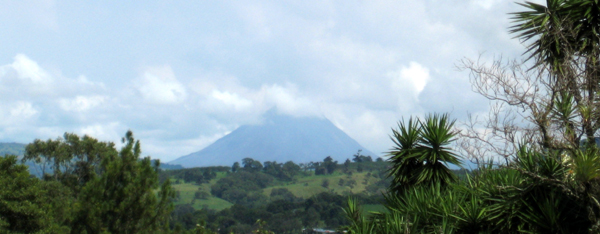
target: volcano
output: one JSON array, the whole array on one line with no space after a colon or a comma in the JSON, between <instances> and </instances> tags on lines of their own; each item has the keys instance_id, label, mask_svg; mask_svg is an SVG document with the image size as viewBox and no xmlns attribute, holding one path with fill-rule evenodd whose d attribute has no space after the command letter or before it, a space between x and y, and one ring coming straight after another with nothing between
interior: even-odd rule
<instances>
[{"instance_id":1,"label":"volcano","mask_svg":"<svg viewBox=\"0 0 600 234\"><path fill-rule=\"evenodd\" d=\"M328 156L341 163L361 150L361 155L372 156L374 160L378 155L371 152L363 147L356 141L350 137L326 118L312 117L296 117L278 114L276 110L270 110L265 114L263 124L253 125L244 125L240 127L201 150L178 158L168 164L179 164L186 168L212 166L230 166L235 162L240 162L244 158L251 158L260 162L271 161L283 162L290 161L301 163L321 161Z\"/></svg>"}]
</instances>

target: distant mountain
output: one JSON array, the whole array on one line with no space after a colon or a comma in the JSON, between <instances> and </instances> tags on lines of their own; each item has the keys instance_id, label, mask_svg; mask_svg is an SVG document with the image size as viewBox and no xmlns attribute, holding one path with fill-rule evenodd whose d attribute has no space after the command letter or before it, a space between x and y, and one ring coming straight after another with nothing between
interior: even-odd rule
<instances>
[{"instance_id":1,"label":"distant mountain","mask_svg":"<svg viewBox=\"0 0 600 234\"><path fill-rule=\"evenodd\" d=\"M0 143L0 156L5 156L3 155L10 154L12 155L23 156L24 154L26 144L16 143Z\"/></svg>"},{"instance_id":2,"label":"distant mountain","mask_svg":"<svg viewBox=\"0 0 600 234\"><path fill-rule=\"evenodd\" d=\"M16 155L19 160L17 161L22 164L21 159L23 158L25 150L26 144L16 143L0 143L0 157L4 157L6 155ZM33 176L41 177L41 170L39 166L35 162L29 161L24 164L24 165L29 166L28 167L30 174L35 175Z\"/></svg>"},{"instance_id":3,"label":"distant mountain","mask_svg":"<svg viewBox=\"0 0 600 234\"><path fill-rule=\"evenodd\" d=\"M307 117L294 117L277 114L274 109L265 114L264 124L256 125L243 125L200 151L183 156L168 163L173 164L178 164L187 168L192 167L217 166L229 166L236 162L240 162L244 158L252 158L261 162L270 161L285 162L290 160L299 163L314 161L321 161L328 156L341 163L355 154L358 150L362 150L361 155L376 157L378 156L366 149L334 125L327 118Z\"/></svg>"},{"instance_id":4,"label":"distant mountain","mask_svg":"<svg viewBox=\"0 0 600 234\"><path fill-rule=\"evenodd\" d=\"M180 165L170 164L162 162L160 162L159 168L165 170L174 170L183 169L185 168ZM154 159L152 160L151 161L152 165L154 165L156 160Z\"/></svg>"}]
</instances>

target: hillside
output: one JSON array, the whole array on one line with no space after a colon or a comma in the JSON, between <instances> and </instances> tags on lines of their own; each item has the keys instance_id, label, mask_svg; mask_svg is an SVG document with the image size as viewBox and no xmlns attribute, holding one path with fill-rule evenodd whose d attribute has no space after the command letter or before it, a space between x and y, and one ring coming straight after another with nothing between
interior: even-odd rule
<instances>
[{"instance_id":1,"label":"hillside","mask_svg":"<svg viewBox=\"0 0 600 234\"><path fill-rule=\"evenodd\" d=\"M236 162L248 157L261 161L277 161L281 162L292 161L299 163L304 163L312 161L319 161L328 156L341 161L355 154L358 150L362 150L362 155L378 156L365 148L338 128L327 119L314 117L295 117L276 114L276 110L272 110L266 113L264 123L257 125L243 125L227 135L201 150L171 161L170 164L178 164L187 168L208 166L225 165L229 166Z\"/></svg>"},{"instance_id":2,"label":"hillside","mask_svg":"<svg viewBox=\"0 0 600 234\"><path fill-rule=\"evenodd\" d=\"M350 163L347 167L340 163L332 174L315 175L315 171L302 171L290 180L284 180L274 177L263 172L252 172L266 176L270 181L265 187L255 191L266 198L265 202L277 200L272 195L273 191L288 191L297 199L307 199L321 193L331 193L346 196L354 194L361 194L365 196L378 195L387 188L388 181L385 181L387 162L366 162L362 163ZM163 179L169 178L174 189L178 191L178 198L175 204L190 204L196 209L207 208L217 210L221 210L232 206L236 202L231 199L228 201L226 196L215 195L215 186L222 179L236 178L234 173L230 172L228 167L206 167L204 168L197 168L177 170L163 171ZM243 191L242 186L229 186ZM201 197L196 193L204 193Z\"/></svg>"}]
</instances>

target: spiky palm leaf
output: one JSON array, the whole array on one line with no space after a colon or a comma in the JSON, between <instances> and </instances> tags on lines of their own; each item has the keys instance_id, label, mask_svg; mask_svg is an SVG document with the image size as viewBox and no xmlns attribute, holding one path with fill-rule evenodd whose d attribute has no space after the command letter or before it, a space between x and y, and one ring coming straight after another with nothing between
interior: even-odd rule
<instances>
[{"instance_id":1,"label":"spiky palm leaf","mask_svg":"<svg viewBox=\"0 0 600 234\"><path fill-rule=\"evenodd\" d=\"M422 163L418 161L415 149L416 149L421 134L421 130L419 127L419 121L415 120L411 117L406 125L403 121L398 123L398 130L392 129L393 136L390 137L394 144L394 147L388 153L392 166L388 171L388 176L392 178L389 190L397 193L417 183L417 180L415 175L418 170L422 167Z\"/></svg>"},{"instance_id":2,"label":"spiky palm leaf","mask_svg":"<svg viewBox=\"0 0 600 234\"><path fill-rule=\"evenodd\" d=\"M571 49L566 46L571 44L574 38L565 38L565 31L570 29L570 27L565 27L567 2L568 4L569 0L546 0L546 6L531 2L519 3L518 4L530 10L512 13L513 25L509 32L517 34L517 37L525 41L534 40L528 47L526 53L531 55L526 59L537 58L537 65L544 63L557 68L563 61L569 57L569 53L564 50Z\"/></svg>"},{"instance_id":3,"label":"spiky palm leaf","mask_svg":"<svg viewBox=\"0 0 600 234\"><path fill-rule=\"evenodd\" d=\"M434 114L426 117L424 122L421 123L421 136L416 150L419 161L424 162L420 170L418 176L418 183L439 183L444 186L452 182L456 181L456 176L447 166L449 163L457 165L461 165L457 155L452 150L449 145L455 138L456 133L451 130L455 121L449 121L447 114Z\"/></svg>"},{"instance_id":4,"label":"spiky palm leaf","mask_svg":"<svg viewBox=\"0 0 600 234\"><path fill-rule=\"evenodd\" d=\"M399 193L406 189L419 184L433 184L440 183L443 187L451 182L456 181L456 177L447 166L449 163L460 165L458 157L451 149L449 145L455 138L456 133L451 130L455 121L449 121L447 114L433 114L426 117L424 121L409 119L408 123L400 122L398 125L398 130L392 129L393 135L391 138L395 145L393 149L387 154L391 156L389 160L392 164L388 174L393 180L390 186L390 191Z\"/></svg>"}]
</instances>

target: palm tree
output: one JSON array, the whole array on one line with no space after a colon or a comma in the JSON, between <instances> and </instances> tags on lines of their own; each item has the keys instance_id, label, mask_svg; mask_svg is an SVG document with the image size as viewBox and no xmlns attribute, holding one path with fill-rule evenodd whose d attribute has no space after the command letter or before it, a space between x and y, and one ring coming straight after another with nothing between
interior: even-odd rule
<instances>
[{"instance_id":1,"label":"palm tree","mask_svg":"<svg viewBox=\"0 0 600 234\"><path fill-rule=\"evenodd\" d=\"M456 132L451 131L455 121L448 121L448 114L434 114L426 117L424 122L421 123L421 137L418 146L416 150L420 160L424 164L419 174L418 179L419 183L439 183L444 186L452 182L456 181L456 175L447 167L449 163L461 166L458 157L448 145L455 140Z\"/></svg>"},{"instance_id":2,"label":"palm tree","mask_svg":"<svg viewBox=\"0 0 600 234\"><path fill-rule=\"evenodd\" d=\"M416 149L421 133L419 126L419 119L415 120L411 117L406 125L403 121L398 123L398 130L392 129L393 136L390 137L395 145L387 154L392 157L388 160L392 163L392 167L388 170L388 176L392 178L392 182L389 189L392 192L398 193L413 185L417 184L415 173L422 167L422 163L417 160L415 148Z\"/></svg>"},{"instance_id":3,"label":"palm tree","mask_svg":"<svg viewBox=\"0 0 600 234\"><path fill-rule=\"evenodd\" d=\"M527 41L534 40L527 47L528 59L535 58L535 67L549 67L550 76L549 83L553 89L570 94L581 111L580 115L582 119L580 127L587 139L594 139L594 134L600 127L600 107L596 96L600 89L600 63L598 59L600 55L600 2L596 0L546 0L546 6L530 2L518 3L529 10L513 13L513 25L510 32L515 33L517 38Z\"/></svg>"},{"instance_id":4,"label":"palm tree","mask_svg":"<svg viewBox=\"0 0 600 234\"><path fill-rule=\"evenodd\" d=\"M568 0L547 0L546 6L530 2L516 3L531 10L512 13L514 15L513 19L515 24L511 28L510 33L518 33L517 37L524 41L528 41L532 39L537 39L529 44L526 53L531 54L527 59L535 58L537 66L545 64L552 66L560 67L561 62L568 57L565 46L571 43L565 42L567 34L564 32L570 28L565 26L565 10Z\"/></svg>"},{"instance_id":5,"label":"palm tree","mask_svg":"<svg viewBox=\"0 0 600 234\"><path fill-rule=\"evenodd\" d=\"M461 165L457 155L447 146L454 140L456 133L451 130L455 121L449 121L447 114L435 114L426 116L424 121L409 119L408 124L402 123L398 124L398 130L392 129L393 135L391 138L395 145L388 153L392 166L387 174L393 179L390 187L390 191L398 193L410 187L421 184L430 185L438 183L444 186L456 180L456 177L447 166L449 162L450 164Z\"/></svg>"}]
</instances>

